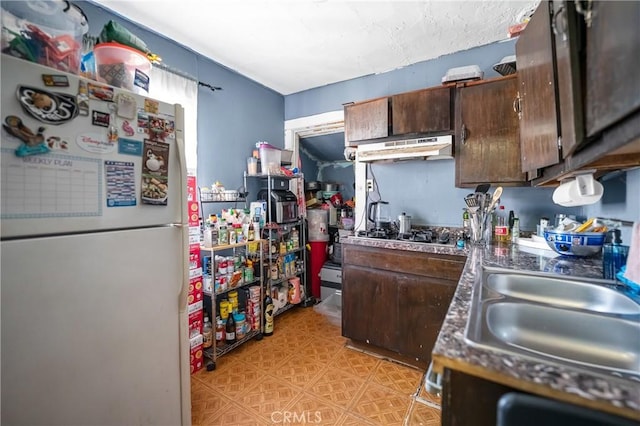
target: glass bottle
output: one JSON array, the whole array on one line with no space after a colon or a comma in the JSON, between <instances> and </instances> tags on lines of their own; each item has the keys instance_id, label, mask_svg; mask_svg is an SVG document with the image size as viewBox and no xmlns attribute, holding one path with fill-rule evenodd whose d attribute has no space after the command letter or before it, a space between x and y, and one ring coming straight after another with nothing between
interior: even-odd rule
<instances>
[{"instance_id":1,"label":"glass bottle","mask_svg":"<svg viewBox=\"0 0 640 426\"><path fill-rule=\"evenodd\" d=\"M213 335L212 326L208 315L205 315L204 319L203 332L203 348L210 348L213 344Z\"/></svg>"},{"instance_id":2,"label":"glass bottle","mask_svg":"<svg viewBox=\"0 0 640 426\"><path fill-rule=\"evenodd\" d=\"M268 293L264 300L264 329L263 336L269 336L273 335L274 327L274 310L275 310L272 298Z\"/></svg>"},{"instance_id":3,"label":"glass bottle","mask_svg":"<svg viewBox=\"0 0 640 426\"><path fill-rule=\"evenodd\" d=\"M236 340L236 325L234 317L233 312L230 312L227 318L225 330L225 342L228 344L233 344Z\"/></svg>"},{"instance_id":4,"label":"glass bottle","mask_svg":"<svg viewBox=\"0 0 640 426\"><path fill-rule=\"evenodd\" d=\"M463 212L463 232L462 239L465 240L469 238L470 220L470 216L468 210L465 208Z\"/></svg>"},{"instance_id":5,"label":"glass bottle","mask_svg":"<svg viewBox=\"0 0 640 426\"><path fill-rule=\"evenodd\" d=\"M216 325L215 336L216 344L220 344L224 342L225 340L225 327L221 318L217 316Z\"/></svg>"},{"instance_id":6,"label":"glass bottle","mask_svg":"<svg viewBox=\"0 0 640 426\"><path fill-rule=\"evenodd\" d=\"M255 230L253 222L251 222L249 223L248 234L248 241L252 241L255 240Z\"/></svg>"}]
</instances>

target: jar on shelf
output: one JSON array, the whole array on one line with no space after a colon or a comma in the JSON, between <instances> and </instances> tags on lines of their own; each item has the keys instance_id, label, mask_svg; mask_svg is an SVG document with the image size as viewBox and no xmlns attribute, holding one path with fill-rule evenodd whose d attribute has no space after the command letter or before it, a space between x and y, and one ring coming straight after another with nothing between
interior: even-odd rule
<instances>
[{"instance_id":1,"label":"jar on shelf","mask_svg":"<svg viewBox=\"0 0 640 426\"><path fill-rule=\"evenodd\" d=\"M234 318L236 325L236 339L240 339L244 337L246 334L246 329L245 325L246 323L246 317L244 313L241 312L237 314L234 314Z\"/></svg>"},{"instance_id":2,"label":"jar on shelf","mask_svg":"<svg viewBox=\"0 0 640 426\"><path fill-rule=\"evenodd\" d=\"M220 301L220 316L223 320L227 319L229 314L231 311L231 305L229 301L225 299Z\"/></svg>"},{"instance_id":3,"label":"jar on shelf","mask_svg":"<svg viewBox=\"0 0 640 426\"><path fill-rule=\"evenodd\" d=\"M229 304L230 302L231 306L231 312L237 312L238 308L238 292L236 291L232 291L228 293Z\"/></svg>"},{"instance_id":4,"label":"jar on shelf","mask_svg":"<svg viewBox=\"0 0 640 426\"><path fill-rule=\"evenodd\" d=\"M254 276L253 263L252 261L248 260L243 272L245 282L250 282L254 280Z\"/></svg>"}]
</instances>

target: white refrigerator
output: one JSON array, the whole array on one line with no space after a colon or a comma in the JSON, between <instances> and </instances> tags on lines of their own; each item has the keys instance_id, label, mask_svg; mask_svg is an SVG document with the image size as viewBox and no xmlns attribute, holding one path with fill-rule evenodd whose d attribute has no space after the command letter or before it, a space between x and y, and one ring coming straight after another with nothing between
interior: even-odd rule
<instances>
[{"instance_id":1,"label":"white refrigerator","mask_svg":"<svg viewBox=\"0 0 640 426\"><path fill-rule=\"evenodd\" d=\"M101 84L2 54L1 63L1 247L1 422L13 425L167 425L190 424L189 344L186 305L188 286L188 231L182 107L155 101L129 91ZM144 76L136 75L137 84L145 85Z\"/></svg>"}]
</instances>

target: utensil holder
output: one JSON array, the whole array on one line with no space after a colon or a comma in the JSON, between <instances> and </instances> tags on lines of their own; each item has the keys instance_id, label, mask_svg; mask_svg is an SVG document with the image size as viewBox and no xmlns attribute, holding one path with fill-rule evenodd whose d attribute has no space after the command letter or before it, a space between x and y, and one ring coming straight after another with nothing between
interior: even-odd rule
<instances>
[{"instance_id":1,"label":"utensil holder","mask_svg":"<svg viewBox=\"0 0 640 426\"><path fill-rule=\"evenodd\" d=\"M490 239L491 234L489 230L490 230L489 219L492 216L486 212L479 211L470 213L470 226L471 230L470 235L470 241L473 245L482 246L486 246Z\"/></svg>"}]
</instances>

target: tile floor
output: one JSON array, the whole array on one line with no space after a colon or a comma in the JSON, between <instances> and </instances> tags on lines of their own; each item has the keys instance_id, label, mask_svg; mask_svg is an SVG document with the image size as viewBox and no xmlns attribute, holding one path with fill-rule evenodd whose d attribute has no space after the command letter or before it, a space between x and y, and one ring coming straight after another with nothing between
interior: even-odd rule
<instances>
[{"instance_id":1,"label":"tile floor","mask_svg":"<svg viewBox=\"0 0 640 426\"><path fill-rule=\"evenodd\" d=\"M440 409L417 403L411 405L412 397L418 388L424 372L348 348L340 330L312 308L296 308L277 317L274 335L259 341L253 340L217 360L216 371L203 370L193 375L191 380L192 420L194 425L265 425L269 424L360 425L423 425L434 426L440 424ZM440 400L422 391L420 396L439 405Z\"/></svg>"}]
</instances>

